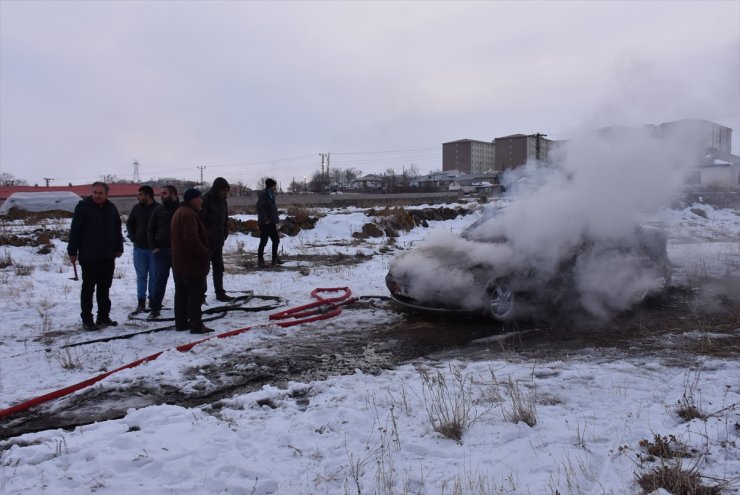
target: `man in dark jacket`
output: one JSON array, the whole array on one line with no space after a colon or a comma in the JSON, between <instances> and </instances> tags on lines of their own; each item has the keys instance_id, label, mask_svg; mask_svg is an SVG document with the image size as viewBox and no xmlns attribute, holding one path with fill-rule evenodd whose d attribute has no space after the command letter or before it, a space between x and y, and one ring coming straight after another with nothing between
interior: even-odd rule
<instances>
[{"instance_id":1,"label":"man in dark jacket","mask_svg":"<svg viewBox=\"0 0 740 495\"><path fill-rule=\"evenodd\" d=\"M138 190L138 203L133 206L126 223L129 239L134 243L133 256L134 266L137 276L137 311L145 311L147 294L148 293L150 300L153 294L155 282L154 263L154 256L150 247L148 232L149 221L153 211L159 204L154 199L154 193L152 187L143 184Z\"/></svg>"},{"instance_id":2,"label":"man in dark jacket","mask_svg":"<svg viewBox=\"0 0 740 495\"><path fill-rule=\"evenodd\" d=\"M224 290L223 283L224 264L223 259L223 247L228 234L228 207L226 199L230 189L229 183L223 177L217 177L211 187L202 200L202 208L199 214L205 225L208 236L209 248L209 256L212 267L212 274L214 289L217 300L222 302L231 301L233 297L228 296Z\"/></svg>"},{"instance_id":3,"label":"man in dark jacket","mask_svg":"<svg viewBox=\"0 0 740 495\"><path fill-rule=\"evenodd\" d=\"M154 261L154 290L150 295L150 319L159 318L171 266L171 240L170 229L172 217L175 211L180 206L176 186L167 185L162 188L161 193L162 204L153 209L148 228L149 245L152 250Z\"/></svg>"},{"instance_id":4,"label":"man in dark jacket","mask_svg":"<svg viewBox=\"0 0 740 495\"><path fill-rule=\"evenodd\" d=\"M81 306L81 316L84 330L97 330L102 326L116 326L117 322L110 319L111 302L109 297L115 266L115 259L123 254L123 241L120 215L115 205L107 200L109 188L107 184L102 182L95 182L92 186L92 194L79 202L75 209L71 225L67 252L70 260L74 265L78 260L82 269ZM92 312L93 306L93 295L97 290L97 321L93 322Z\"/></svg>"},{"instance_id":5,"label":"man in dark jacket","mask_svg":"<svg viewBox=\"0 0 740 495\"><path fill-rule=\"evenodd\" d=\"M260 232L260 242L258 248L258 265L262 267L266 266L264 259L264 249L267 243L268 236L272 243L272 267L284 263L278 256L279 236L277 230L277 225L279 221L279 217L275 199L276 181L271 178L265 180L265 190L258 192L258 199L256 207L258 216L258 224Z\"/></svg>"},{"instance_id":6,"label":"man in dark jacket","mask_svg":"<svg viewBox=\"0 0 740 495\"><path fill-rule=\"evenodd\" d=\"M171 225L172 266L175 285L175 318L176 330L188 330L197 335L213 331L202 324L201 304L206 290L207 276L209 269L209 259L208 238L204 223L199 217L198 212L201 208L203 202L200 191L192 188L185 191L182 205L174 212Z\"/></svg>"}]
</instances>

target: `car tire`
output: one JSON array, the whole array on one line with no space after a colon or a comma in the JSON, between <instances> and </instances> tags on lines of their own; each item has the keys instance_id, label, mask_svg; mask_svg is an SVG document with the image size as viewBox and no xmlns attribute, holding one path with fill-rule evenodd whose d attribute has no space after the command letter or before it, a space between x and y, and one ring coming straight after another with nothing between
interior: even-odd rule
<instances>
[{"instance_id":1,"label":"car tire","mask_svg":"<svg viewBox=\"0 0 740 495\"><path fill-rule=\"evenodd\" d=\"M488 303L488 310L491 317L499 321L509 321L513 320L516 314L517 300L517 295L505 279L499 279L489 284L486 291Z\"/></svg>"}]
</instances>

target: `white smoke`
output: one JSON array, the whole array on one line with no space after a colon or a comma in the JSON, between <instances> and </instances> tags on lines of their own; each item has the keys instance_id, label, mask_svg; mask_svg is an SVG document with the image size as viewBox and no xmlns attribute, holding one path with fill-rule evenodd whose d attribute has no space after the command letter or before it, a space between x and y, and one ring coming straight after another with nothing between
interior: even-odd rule
<instances>
[{"instance_id":1,"label":"white smoke","mask_svg":"<svg viewBox=\"0 0 740 495\"><path fill-rule=\"evenodd\" d=\"M679 128L657 134L653 128L621 129L587 135L560 145L553 164L531 163L504 176L504 185L518 196L516 200L476 228L466 239L446 234L431 234L415 251L397 260L394 269L405 273L410 279L412 293L429 302L444 303L470 308L486 303L474 289L469 273L471 268L482 264L494 266L499 273L521 273L533 269L545 279L558 272L563 261L569 258L587 240L612 245L632 236L643 215L667 205L676 197L688 168L696 164L697 158L689 145L690 141ZM574 272L580 305L595 316L606 318L635 304L647 293L660 288L662 273L647 269L644 258L629 252L611 249L579 262ZM506 239L507 243L498 245L490 241Z\"/></svg>"}]
</instances>

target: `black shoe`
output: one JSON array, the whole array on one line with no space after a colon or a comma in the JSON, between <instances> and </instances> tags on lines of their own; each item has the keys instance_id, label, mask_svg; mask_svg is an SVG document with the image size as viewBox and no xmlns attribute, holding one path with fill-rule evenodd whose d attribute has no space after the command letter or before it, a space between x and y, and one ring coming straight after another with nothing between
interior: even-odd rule
<instances>
[{"instance_id":1,"label":"black shoe","mask_svg":"<svg viewBox=\"0 0 740 495\"><path fill-rule=\"evenodd\" d=\"M87 322L83 322L83 329L87 331L95 331L100 330L100 327L93 322L91 321L85 321Z\"/></svg>"},{"instance_id":2,"label":"black shoe","mask_svg":"<svg viewBox=\"0 0 740 495\"><path fill-rule=\"evenodd\" d=\"M159 310L156 310L152 309L149 314L147 318L149 320L154 320L160 318L161 315Z\"/></svg>"},{"instance_id":3,"label":"black shoe","mask_svg":"<svg viewBox=\"0 0 740 495\"><path fill-rule=\"evenodd\" d=\"M224 302L228 302L234 300L234 297L228 296L228 295L224 293L216 296L217 301Z\"/></svg>"},{"instance_id":4,"label":"black shoe","mask_svg":"<svg viewBox=\"0 0 740 495\"><path fill-rule=\"evenodd\" d=\"M205 334L214 332L214 330L204 325L202 325L200 329L201 330L190 330L191 335L192 334Z\"/></svg>"},{"instance_id":5,"label":"black shoe","mask_svg":"<svg viewBox=\"0 0 740 495\"><path fill-rule=\"evenodd\" d=\"M137 312L141 312L145 311L146 307L146 301L143 299L139 299L138 302L136 310Z\"/></svg>"},{"instance_id":6,"label":"black shoe","mask_svg":"<svg viewBox=\"0 0 740 495\"><path fill-rule=\"evenodd\" d=\"M266 263L265 263L264 259L258 259L258 266L261 267L266 267Z\"/></svg>"},{"instance_id":7,"label":"black shoe","mask_svg":"<svg viewBox=\"0 0 740 495\"><path fill-rule=\"evenodd\" d=\"M272 266L280 265L284 264L284 261L278 257L272 259Z\"/></svg>"},{"instance_id":8,"label":"black shoe","mask_svg":"<svg viewBox=\"0 0 740 495\"><path fill-rule=\"evenodd\" d=\"M175 327L176 331L188 331L190 330L189 327L185 326L186 327L177 327L177 326Z\"/></svg>"},{"instance_id":9,"label":"black shoe","mask_svg":"<svg viewBox=\"0 0 740 495\"><path fill-rule=\"evenodd\" d=\"M102 327L100 328L111 326L117 326L119 322L110 319L109 317L99 317L96 321L97 326Z\"/></svg>"}]
</instances>

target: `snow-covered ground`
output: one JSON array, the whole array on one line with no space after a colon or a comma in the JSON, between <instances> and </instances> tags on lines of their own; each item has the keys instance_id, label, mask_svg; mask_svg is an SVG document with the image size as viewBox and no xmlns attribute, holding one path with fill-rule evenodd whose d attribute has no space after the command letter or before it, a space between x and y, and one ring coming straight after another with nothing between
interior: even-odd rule
<instances>
[{"instance_id":1,"label":"snow-covered ground","mask_svg":"<svg viewBox=\"0 0 740 495\"><path fill-rule=\"evenodd\" d=\"M727 493L740 493L740 364L736 356L727 359L699 357L691 368L680 368L652 357L607 358L580 353L553 362L514 357L483 361L421 359L373 376L360 371L315 382L273 386L221 400L217 407L154 406L130 409L125 417L66 430L48 430L0 440L0 493L7 494L498 494L639 494L636 477L661 466L681 461L687 470L697 469L708 487L727 480ZM162 325L126 319L137 303L130 243L117 265L112 291L113 318L122 324L93 334L79 330L79 288L66 257L65 243L55 239L52 253L40 256L33 247L0 247L0 259L13 260L0 274L0 410L170 348L156 360L116 373L92 386L101 390L167 386L203 391L213 387L205 366L262 341L278 341L294 332L323 333L362 327L391 325L403 318L396 312L348 308L336 318L294 327L260 326L231 338L212 339L183 353L171 349L194 340L188 332L163 331L126 339L62 348L66 344L141 330ZM303 265L305 270L244 271L234 260L246 259L253 263L258 239L235 233L227 240L226 290L284 297L289 307L308 303L314 287L349 287L355 296L388 294L383 280L392 256L422 240L430 231L420 228L402 233L393 247L382 237L354 243L352 237L369 219L361 209L323 210L316 228L280 241L288 260L293 255L350 256L362 262L344 265L290 261L287 266ZM697 275L717 278L740 275L740 217L736 211L699 205L681 210L664 209L644 222L670 230L669 255L676 268L675 284ZM219 333L268 322L266 313L233 312L209 324ZM691 452L691 457L679 461L650 459L645 444L661 440ZM459 441L447 438L435 430L445 412L465 428ZM432 222L430 228L458 232L481 215L478 209L470 215L443 222ZM695 405L706 417L685 422L677 413L679 405ZM29 229L21 221L2 225L5 234ZM51 220L50 227L67 228L69 220ZM170 280L165 305L172 304L173 288ZM529 423L513 420L529 411ZM202 373L184 373L202 365ZM209 282L208 301L215 301ZM54 409L55 400L42 407ZM697 325L696 331L712 334Z\"/></svg>"}]
</instances>

